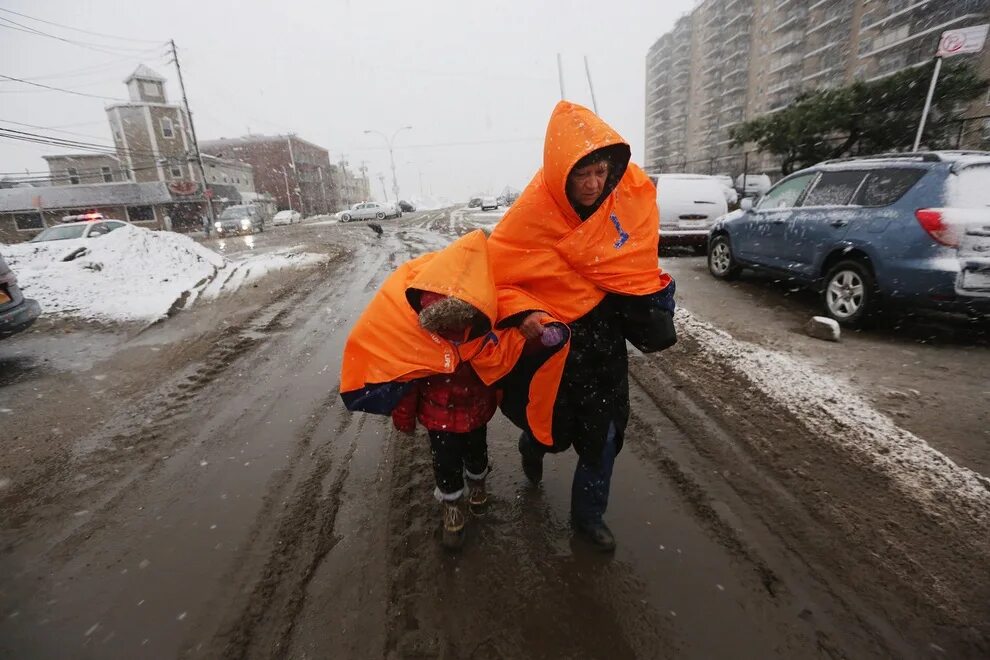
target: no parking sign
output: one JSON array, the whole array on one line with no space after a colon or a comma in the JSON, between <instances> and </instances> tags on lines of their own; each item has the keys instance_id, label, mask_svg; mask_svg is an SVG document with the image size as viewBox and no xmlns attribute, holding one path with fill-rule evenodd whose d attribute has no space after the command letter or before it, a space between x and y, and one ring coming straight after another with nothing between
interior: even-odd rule
<instances>
[{"instance_id":1,"label":"no parking sign","mask_svg":"<svg viewBox=\"0 0 990 660\"><path fill-rule=\"evenodd\" d=\"M943 32L936 57L949 57L964 54L974 53L982 51L984 46L990 24L981 25Z\"/></svg>"}]
</instances>

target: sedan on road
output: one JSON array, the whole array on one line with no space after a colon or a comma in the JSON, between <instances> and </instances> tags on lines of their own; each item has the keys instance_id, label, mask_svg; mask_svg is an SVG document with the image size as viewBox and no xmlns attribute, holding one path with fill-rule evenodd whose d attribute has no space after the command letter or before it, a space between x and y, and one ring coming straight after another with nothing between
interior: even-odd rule
<instances>
[{"instance_id":1,"label":"sedan on road","mask_svg":"<svg viewBox=\"0 0 990 660\"><path fill-rule=\"evenodd\" d=\"M298 211L292 210L284 210L276 213L273 218L272 221L273 226L290 225L300 223L302 219L301 215Z\"/></svg>"},{"instance_id":2,"label":"sedan on road","mask_svg":"<svg viewBox=\"0 0 990 660\"><path fill-rule=\"evenodd\" d=\"M952 152L948 151L883 155L829 161L793 174L773 186L757 204L744 198L741 209L721 219L711 230L708 266L713 277L732 280L745 267L774 272L819 291L827 314L842 324L855 327L874 319L887 303L983 316L990 313L990 152Z\"/></svg>"},{"instance_id":3,"label":"sedan on road","mask_svg":"<svg viewBox=\"0 0 990 660\"><path fill-rule=\"evenodd\" d=\"M345 223L354 220L367 220L374 219L383 220L387 217L393 215L394 211L389 206L376 202L364 202L356 204L349 210L345 211L340 214L340 221Z\"/></svg>"},{"instance_id":4,"label":"sedan on road","mask_svg":"<svg viewBox=\"0 0 990 660\"><path fill-rule=\"evenodd\" d=\"M40 316L40 305L34 300L24 298L17 284L17 279L0 255L0 338L4 338L28 328Z\"/></svg>"},{"instance_id":5,"label":"sedan on road","mask_svg":"<svg viewBox=\"0 0 990 660\"><path fill-rule=\"evenodd\" d=\"M484 211L490 210L494 210L498 209L499 204L495 197L491 196L487 196L482 198L481 205L481 210Z\"/></svg>"}]
</instances>

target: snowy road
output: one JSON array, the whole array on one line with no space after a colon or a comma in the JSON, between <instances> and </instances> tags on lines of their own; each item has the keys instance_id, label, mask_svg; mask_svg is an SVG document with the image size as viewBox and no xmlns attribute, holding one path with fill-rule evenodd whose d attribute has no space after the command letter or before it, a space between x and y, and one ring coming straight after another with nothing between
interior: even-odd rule
<instances>
[{"instance_id":1,"label":"snowy road","mask_svg":"<svg viewBox=\"0 0 990 660\"><path fill-rule=\"evenodd\" d=\"M341 252L329 265L279 274L141 333L107 342L84 328L75 336L99 354L88 360L61 358L54 367L18 354L19 376L0 386L0 423L19 415L18 428L5 435L0 473L0 657L159 658L561 658L791 658L982 657L989 651L988 489L976 475L947 460L927 494L905 492L884 463L847 448L848 429L822 427L834 418L771 398L730 359L712 360L703 325L682 318L683 342L666 355L633 358L629 440L617 463L608 518L620 544L614 557L602 557L571 536L566 518L574 453L549 457L543 487L529 487L518 468L514 428L499 415L490 426L492 511L473 526L464 553L452 558L439 550L427 439L395 437L386 419L346 413L336 393L341 348L350 324L387 273L402 261L498 220L498 215L454 209L417 213L386 223L380 240L362 223L285 227L247 240L226 238L226 256L316 246ZM691 277L682 277L678 288L690 299Z\"/></svg>"}]
</instances>

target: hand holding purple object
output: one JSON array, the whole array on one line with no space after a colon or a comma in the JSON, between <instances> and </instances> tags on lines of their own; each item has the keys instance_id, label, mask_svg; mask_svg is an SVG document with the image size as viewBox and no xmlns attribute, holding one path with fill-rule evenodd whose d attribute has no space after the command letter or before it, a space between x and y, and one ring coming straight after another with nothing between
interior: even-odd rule
<instances>
[{"instance_id":1,"label":"hand holding purple object","mask_svg":"<svg viewBox=\"0 0 990 660\"><path fill-rule=\"evenodd\" d=\"M562 343L565 339L566 335L565 330L563 325L559 323L552 323L542 327L544 328L541 337L541 343L546 347L553 347Z\"/></svg>"}]
</instances>

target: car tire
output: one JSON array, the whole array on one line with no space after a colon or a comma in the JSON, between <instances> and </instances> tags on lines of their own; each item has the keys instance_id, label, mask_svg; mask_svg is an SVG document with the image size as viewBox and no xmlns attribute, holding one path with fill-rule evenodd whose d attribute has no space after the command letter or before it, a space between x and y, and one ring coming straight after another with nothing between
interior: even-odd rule
<instances>
[{"instance_id":1,"label":"car tire","mask_svg":"<svg viewBox=\"0 0 990 660\"><path fill-rule=\"evenodd\" d=\"M877 318L880 305L880 296L873 271L866 261L858 259L848 259L835 264L827 273L822 291L823 306L827 315L842 325L851 328L859 328L866 327Z\"/></svg>"},{"instance_id":2,"label":"car tire","mask_svg":"<svg viewBox=\"0 0 990 660\"><path fill-rule=\"evenodd\" d=\"M718 279L727 280L727 281L736 279L739 275L742 269L736 262L732 254L731 246L728 235L721 234L714 237L711 241L710 249L708 251L708 267L711 274Z\"/></svg>"},{"instance_id":3,"label":"car tire","mask_svg":"<svg viewBox=\"0 0 990 660\"><path fill-rule=\"evenodd\" d=\"M383 220L386 218L386 214L383 212L379 211L378 213L377 211L376 218L379 220Z\"/></svg>"},{"instance_id":4,"label":"car tire","mask_svg":"<svg viewBox=\"0 0 990 660\"><path fill-rule=\"evenodd\" d=\"M345 214L340 217L340 222L344 223L348 223L351 219L349 215Z\"/></svg>"}]
</instances>

